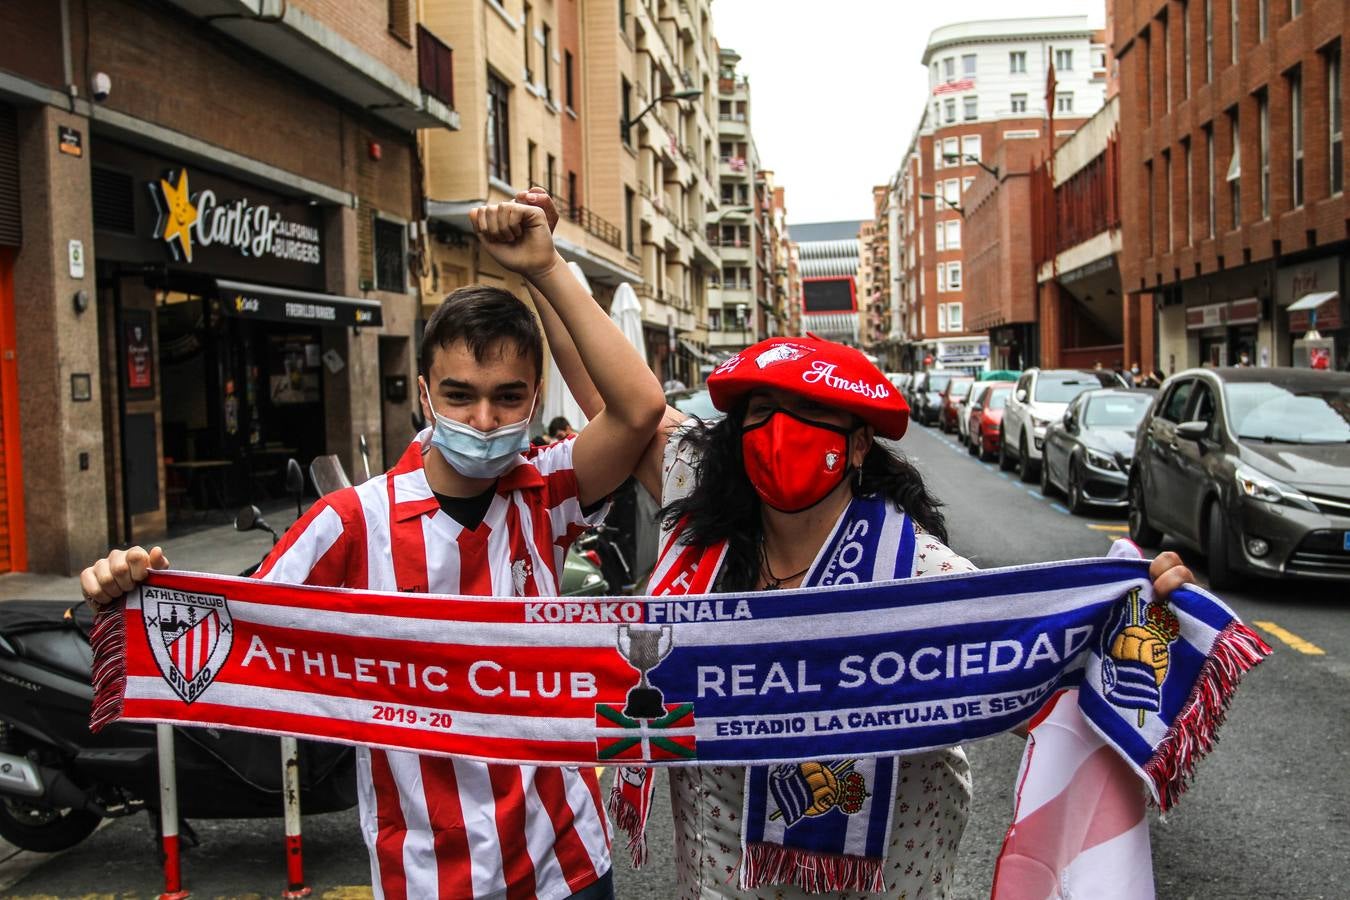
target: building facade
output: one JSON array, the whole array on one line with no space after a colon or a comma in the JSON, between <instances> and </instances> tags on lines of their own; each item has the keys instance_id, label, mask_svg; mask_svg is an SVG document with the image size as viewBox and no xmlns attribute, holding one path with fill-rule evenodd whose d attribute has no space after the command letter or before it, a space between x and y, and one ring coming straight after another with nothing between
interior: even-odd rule
<instances>
[{"instance_id":1,"label":"building facade","mask_svg":"<svg viewBox=\"0 0 1350 900\"><path fill-rule=\"evenodd\" d=\"M931 365L974 370L988 365L988 334L966 314L968 290L964 276L963 195L980 173L994 169L988 162L1007 141L1023 141L1049 155L1055 142L1068 136L1103 104L1108 82L1106 53L1101 33L1090 29L1086 16L982 21L945 26L932 32L922 60L929 73L929 99L920 123L892 183L893 200L886 203L887 216L893 208L896 226L888 236L898 268L893 275L893 328L905 346L903 367L916 369Z\"/></svg>"},{"instance_id":2,"label":"building facade","mask_svg":"<svg viewBox=\"0 0 1350 900\"><path fill-rule=\"evenodd\" d=\"M1326 0L1296 2L1169 0L1165 2L1116 2L1112 16L1120 74L1121 120L1135 125L1121 131L1121 213L1126 236L1120 266L1124 289L1157 312L1157 364L1167 373L1198 364L1229 365L1245 357L1256 365L1300 365L1345 369L1350 347L1345 301L1347 249L1343 125L1347 113L1342 54L1348 19L1344 3Z\"/></svg>"},{"instance_id":3,"label":"building facade","mask_svg":"<svg viewBox=\"0 0 1350 900\"><path fill-rule=\"evenodd\" d=\"M737 69L741 57L731 48L719 48L718 111L718 161L719 209L708 226L708 239L716 247L721 263L720 271L709 278L709 339L712 349L720 354L732 353L756 341L764 329L764 313L757 301L763 294L761 257L766 244L757 180L761 164L750 126L751 102L749 79Z\"/></svg>"},{"instance_id":4,"label":"building facade","mask_svg":"<svg viewBox=\"0 0 1350 900\"><path fill-rule=\"evenodd\" d=\"M0 392L5 454L0 568L72 573L116 545L156 540L186 514L279 492L284 459L336 452L359 478L362 444L374 470L411 435L418 288L420 197L416 175L417 129L452 130L460 126L449 81L450 48L427 40L405 4L359 5L313 0L258 6L243 0L177 0L158 4L109 0L97 3L0 5L0 330Z\"/></svg>"},{"instance_id":5,"label":"building facade","mask_svg":"<svg viewBox=\"0 0 1350 900\"><path fill-rule=\"evenodd\" d=\"M854 220L797 224L789 227L798 250L802 290L801 333L809 332L819 337L857 347L860 343L858 282L861 248L859 237L864 222Z\"/></svg>"}]
</instances>

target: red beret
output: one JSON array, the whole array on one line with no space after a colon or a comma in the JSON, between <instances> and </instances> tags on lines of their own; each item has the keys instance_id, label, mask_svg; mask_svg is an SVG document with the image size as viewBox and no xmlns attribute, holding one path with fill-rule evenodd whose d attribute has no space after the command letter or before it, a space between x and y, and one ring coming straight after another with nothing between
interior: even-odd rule
<instances>
[{"instance_id":1,"label":"red beret","mask_svg":"<svg viewBox=\"0 0 1350 900\"><path fill-rule=\"evenodd\" d=\"M771 338L749 347L719 365L707 379L711 400L717 409L728 413L744 395L757 388L777 388L806 396L829 406L849 411L874 427L881 437L897 439L904 435L910 412L907 403L878 369L857 350L837 343L808 336Z\"/></svg>"}]
</instances>

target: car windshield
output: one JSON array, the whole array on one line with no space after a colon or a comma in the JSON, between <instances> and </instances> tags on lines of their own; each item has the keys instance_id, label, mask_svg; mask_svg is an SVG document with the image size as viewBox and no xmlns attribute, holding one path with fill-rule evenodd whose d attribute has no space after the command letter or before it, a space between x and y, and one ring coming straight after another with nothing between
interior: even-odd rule
<instances>
[{"instance_id":1,"label":"car windshield","mask_svg":"<svg viewBox=\"0 0 1350 900\"><path fill-rule=\"evenodd\" d=\"M969 393L973 384L973 380L958 380L951 381L948 391L948 396L954 398L965 398Z\"/></svg>"},{"instance_id":2,"label":"car windshield","mask_svg":"<svg viewBox=\"0 0 1350 900\"><path fill-rule=\"evenodd\" d=\"M926 390L939 393L946 388L953 376L949 374L930 373L927 378Z\"/></svg>"},{"instance_id":3,"label":"car windshield","mask_svg":"<svg viewBox=\"0 0 1350 900\"><path fill-rule=\"evenodd\" d=\"M988 409L1002 409L1006 406L1007 400L1012 391L1011 386L994 390L991 394L987 406Z\"/></svg>"},{"instance_id":4,"label":"car windshield","mask_svg":"<svg viewBox=\"0 0 1350 900\"><path fill-rule=\"evenodd\" d=\"M1072 401L1076 396L1084 391L1111 385L1111 377L1109 373L1076 373L1044 373L1038 378L1033 399L1038 402L1065 403Z\"/></svg>"},{"instance_id":5,"label":"car windshield","mask_svg":"<svg viewBox=\"0 0 1350 900\"><path fill-rule=\"evenodd\" d=\"M713 420L722 418L723 414L713 406L709 391L705 389L688 392L681 392L668 395L668 402L680 411L704 420Z\"/></svg>"},{"instance_id":6,"label":"car windshield","mask_svg":"<svg viewBox=\"0 0 1350 900\"><path fill-rule=\"evenodd\" d=\"M1350 442L1350 387L1328 386L1324 389L1298 389L1270 383L1234 383L1224 385L1229 419L1238 437L1244 439L1306 444Z\"/></svg>"},{"instance_id":7,"label":"car windshield","mask_svg":"<svg viewBox=\"0 0 1350 900\"><path fill-rule=\"evenodd\" d=\"M1116 395L1093 398L1088 401L1083 421L1085 426L1091 428L1117 428L1126 429L1136 427L1146 413L1152 400L1151 395Z\"/></svg>"}]
</instances>

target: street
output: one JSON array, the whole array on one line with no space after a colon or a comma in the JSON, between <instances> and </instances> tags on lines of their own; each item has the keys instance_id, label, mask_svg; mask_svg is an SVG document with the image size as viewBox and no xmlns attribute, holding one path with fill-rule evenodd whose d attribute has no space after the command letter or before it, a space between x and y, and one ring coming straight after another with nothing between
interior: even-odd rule
<instances>
[{"instance_id":1,"label":"street","mask_svg":"<svg viewBox=\"0 0 1350 900\"><path fill-rule=\"evenodd\" d=\"M1330 898L1343 896L1345 860L1350 858L1350 789L1344 774L1350 762L1350 662L1350 627L1343 590L1296 583L1261 583L1223 598L1276 649L1274 655L1245 679L1213 755L1202 762L1190 791L1164 823L1151 814L1155 880L1159 898L1223 898L1233 897ZM1126 530L1123 515L1077 518L993 464L976 462L953 438L914 424L900 445L919 465L932 492L944 502L953 547L983 568L1100 554ZM38 866L18 882L0 882L0 890L13 897L146 896L158 892L157 848L143 815L110 824L78 848ZM198 897L277 895L284 886L281 821L194 822L203 844L185 855L185 881ZM1012 810L1011 790L1023 742L1010 736L967 747L975 779L975 796L953 892L959 898L987 897L996 856ZM316 897L369 897L367 862L353 811L305 819L306 869ZM614 848L617 896L647 900L672 896L671 832L664 776L660 776L649 838L651 860L643 872L633 872L620 834ZM1203 565L1195 553L1178 548L1203 581Z\"/></svg>"}]
</instances>

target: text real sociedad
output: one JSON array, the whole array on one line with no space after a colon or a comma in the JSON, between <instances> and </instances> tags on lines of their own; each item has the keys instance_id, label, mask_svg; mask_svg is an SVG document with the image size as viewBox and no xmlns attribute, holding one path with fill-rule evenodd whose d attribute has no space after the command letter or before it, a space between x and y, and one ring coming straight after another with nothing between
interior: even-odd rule
<instances>
[{"instance_id":1,"label":"text real sociedad","mask_svg":"<svg viewBox=\"0 0 1350 900\"><path fill-rule=\"evenodd\" d=\"M559 697L565 690L569 698L592 698L598 696L597 675L588 671L513 671L491 659L477 659L455 674L445 666L298 649L271 644L255 633L240 664L244 667L263 666L273 671L441 693L452 690L452 677L481 697ZM1006 639L917 647L906 654L890 648L871 655L849 654L840 658L832 691L894 685L906 679L921 682L1034 669L1043 664L1057 665L1080 652L1094 629L1088 625L1063 628L1058 637L1051 631L1039 632L1028 642ZM565 622L654 624L744 619L752 618L747 600L734 601L554 602L524 603L525 622ZM696 666L695 698L817 693L825 689L803 658L795 660Z\"/></svg>"}]
</instances>

